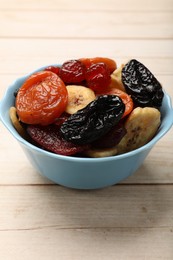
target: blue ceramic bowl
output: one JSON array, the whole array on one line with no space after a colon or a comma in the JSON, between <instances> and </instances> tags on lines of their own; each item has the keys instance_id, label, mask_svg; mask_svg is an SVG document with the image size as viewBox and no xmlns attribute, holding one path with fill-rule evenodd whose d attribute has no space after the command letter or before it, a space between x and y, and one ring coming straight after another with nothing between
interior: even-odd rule
<instances>
[{"instance_id":1,"label":"blue ceramic bowl","mask_svg":"<svg viewBox=\"0 0 173 260\"><path fill-rule=\"evenodd\" d=\"M0 118L2 122L20 144L29 160L35 169L41 174L56 183L67 187L81 189L92 189L101 188L115 184L123 180L134 173L141 165L152 148L160 138L164 136L173 124L173 111L170 98L165 92L165 94L161 110L162 118L162 122L156 136L148 143L142 147L133 151L121 155L102 158L81 158L58 155L41 149L33 145L22 138L14 128L9 117L9 108L14 105L14 91L19 88L29 75L18 79L9 87L0 103Z\"/></svg>"}]
</instances>

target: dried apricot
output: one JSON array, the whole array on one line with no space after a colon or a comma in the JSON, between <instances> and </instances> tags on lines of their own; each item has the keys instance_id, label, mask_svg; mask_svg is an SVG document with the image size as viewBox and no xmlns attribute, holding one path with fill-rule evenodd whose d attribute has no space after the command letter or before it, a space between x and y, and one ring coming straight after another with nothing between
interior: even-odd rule
<instances>
[{"instance_id":1,"label":"dried apricot","mask_svg":"<svg viewBox=\"0 0 173 260\"><path fill-rule=\"evenodd\" d=\"M57 117L59 117L64 111L67 104L68 98L68 94L64 83L59 76L54 73L50 71L41 71L31 75L24 83L20 88L17 94L16 101L16 105L17 113L21 121L27 124L36 124L47 125L53 123Z\"/></svg>"}]
</instances>

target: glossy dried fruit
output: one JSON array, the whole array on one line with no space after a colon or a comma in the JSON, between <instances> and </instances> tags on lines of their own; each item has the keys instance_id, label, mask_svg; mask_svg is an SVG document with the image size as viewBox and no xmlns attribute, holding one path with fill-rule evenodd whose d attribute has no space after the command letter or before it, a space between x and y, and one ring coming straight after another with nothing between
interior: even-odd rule
<instances>
[{"instance_id":1,"label":"glossy dried fruit","mask_svg":"<svg viewBox=\"0 0 173 260\"><path fill-rule=\"evenodd\" d=\"M155 107L159 107L162 105L162 101L164 94L162 90L162 86L161 85L155 77L143 64L138 61L134 59L132 60L131 60L123 67L122 72L122 81L128 94L130 94L134 102L137 106L146 107L144 106Z\"/></svg>"},{"instance_id":2,"label":"glossy dried fruit","mask_svg":"<svg viewBox=\"0 0 173 260\"><path fill-rule=\"evenodd\" d=\"M61 126L63 122L67 120L69 116L69 114L68 114L65 112L61 114L62 115L57 118L56 119L54 122L55 125Z\"/></svg>"},{"instance_id":3,"label":"glossy dried fruit","mask_svg":"<svg viewBox=\"0 0 173 260\"><path fill-rule=\"evenodd\" d=\"M121 123L122 119L120 122L111 128L111 130L100 138L95 141L90 145L95 148L108 148L115 147L121 140L125 135L127 132L127 131L124 126L124 124L122 121Z\"/></svg>"},{"instance_id":4,"label":"glossy dried fruit","mask_svg":"<svg viewBox=\"0 0 173 260\"><path fill-rule=\"evenodd\" d=\"M79 59L87 68L89 67L93 64L100 63L105 63L107 66L111 74L115 69L116 71L117 66L116 62L112 59L105 57L94 57L92 58L83 58Z\"/></svg>"},{"instance_id":5,"label":"glossy dried fruit","mask_svg":"<svg viewBox=\"0 0 173 260\"><path fill-rule=\"evenodd\" d=\"M59 76L54 73L50 71L41 71L31 75L24 83L20 88L17 94L16 101L16 105L17 113L21 121L27 124L36 124L47 125L53 123L57 117L59 117L64 111L66 107L68 99L68 95L66 87L64 83Z\"/></svg>"},{"instance_id":6,"label":"glossy dried fruit","mask_svg":"<svg viewBox=\"0 0 173 260\"><path fill-rule=\"evenodd\" d=\"M59 75L60 69L60 67L56 66L49 66L45 68L45 71L50 71L58 75Z\"/></svg>"},{"instance_id":7,"label":"glossy dried fruit","mask_svg":"<svg viewBox=\"0 0 173 260\"><path fill-rule=\"evenodd\" d=\"M87 83L87 86L97 93L103 92L104 89L105 91L108 87L111 81L110 72L106 64L104 63L97 63L92 65L87 69L87 70L85 75Z\"/></svg>"},{"instance_id":8,"label":"glossy dried fruit","mask_svg":"<svg viewBox=\"0 0 173 260\"><path fill-rule=\"evenodd\" d=\"M83 63L81 61L77 60L69 60L62 64L61 68L60 69L60 76L62 80L66 83L78 83L83 81L84 79L85 81L85 67Z\"/></svg>"},{"instance_id":9,"label":"glossy dried fruit","mask_svg":"<svg viewBox=\"0 0 173 260\"><path fill-rule=\"evenodd\" d=\"M57 154L64 155L73 155L82 151L87 148L86 146L76 145L63 139L59 131L59 126L55 125L44 126L34 125L28 125L27 127L27 131L30 136L35 143L40 147L44 149L52 152Z\"/></svg>"},{"instance_id":10,"label":"glossy dried fruit","mask_svg":"<svg viewBox=\"0 0 173 260\"><path fill-rule=\"evenodd\" d=\"M69 117L62 125L60 129L63 137L67 140L73 142L77 144L85 144L90 143L96 140L108 132L112 127L118 123L122 116L125 110L125 106L121 99L117 96L113 95L104 95L99 97L93 101L84 108L78 111Z\"/></svg>"},{"instance_id":11,"label":"glossy dried fruit","mask_svg":"<svg viewBox=\"0 0 173 260\"><path fill-rule=\"evenodd\" d=\"M129 96L131 95L129 95L123 91L116 88L113 88L105 92L104 93L104 94L109 95L115 95L120 97L125 105L125 110L123 116L124 117L131 113L131 110L132 112L134 106L132 98Z\"/></svg>"}]
</instances>

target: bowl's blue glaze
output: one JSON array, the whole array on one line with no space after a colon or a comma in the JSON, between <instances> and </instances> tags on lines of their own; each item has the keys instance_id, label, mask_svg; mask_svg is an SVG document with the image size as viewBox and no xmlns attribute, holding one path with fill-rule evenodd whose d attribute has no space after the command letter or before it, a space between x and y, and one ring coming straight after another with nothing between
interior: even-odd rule
<instances>
[{"instance_id":1,"label":"bowl's blue glaze","mask_svg":"<svg viewBox=\"0 0 173 260\"><path fill-rule=\"evenodd\" d=\"M49 179L58 184L68 187L82 189L92 189L101 188L118 183L132 174L139 168L150 151L157 141L166 134L173 124L173 111L169 95L165 93L163 103L161 110L162 118L162 123L156 136L148 143L142 147L131 152L116 156L101 158L81 158L57 155L39 148L29 143L20 136L14 128L9 117L9 108L14 105L14 91L19 88L24 81L29 75L18 79L9 87L0 103L0 118L2 122L20 144L32 165L37 171Z\"/></svg>"}]
</instances>

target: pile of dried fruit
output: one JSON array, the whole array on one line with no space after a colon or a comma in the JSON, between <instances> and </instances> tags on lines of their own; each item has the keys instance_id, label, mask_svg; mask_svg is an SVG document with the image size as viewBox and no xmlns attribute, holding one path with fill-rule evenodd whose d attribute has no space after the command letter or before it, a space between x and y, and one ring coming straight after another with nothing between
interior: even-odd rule
<instances>
[{"instance_id":1,"label":"pile of dried fruit","mask_svg":"<svg viewBox=\"0 0 173 260\"><path fill-rule=\"evenodd\" d=\"M133 59L118 68L115 61L108 58L98 57L94 58L85 58L67 61L60 66L51 66L43 70L30 75L16 93L15 108L10 108L10 116L15 128L26 138L26 132L29 138L28 140L43 149L62 155L73 155L95 157L102 157L115 155L127 152L136 149L151 140L158 130L161 121L159 108L161 107L164 94L161 85L151 72L142 64L138 61Z\"/></svg>"}]
</instances>

